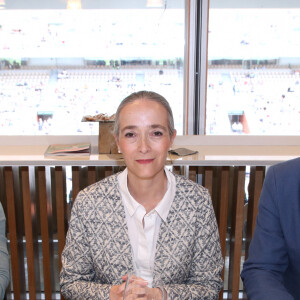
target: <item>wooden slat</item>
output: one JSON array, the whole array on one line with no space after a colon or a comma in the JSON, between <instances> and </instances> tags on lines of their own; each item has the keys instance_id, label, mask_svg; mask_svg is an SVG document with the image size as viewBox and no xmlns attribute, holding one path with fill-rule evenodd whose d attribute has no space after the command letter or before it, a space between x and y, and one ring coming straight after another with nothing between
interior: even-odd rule
<instances>
[{"instance_id":1,"label":"wooden slat","mask_svg":"<svg viewBox=\"0 0 300 300\"><path fill-rule=\"evenodd\" d=\"M72 169L72 199L73 203L75 202L78 192L79 194L80 188L80 168L76 166L73 166Z\"/></svg>"},{"instance_id":2,"label":"wooden slat","mask_svg":"<svg viewBox=\"0 0 300 300\"><path fill-rule=\"evenodd\" d=\"M22 187L23 201L24 217L25 233L26 243L27 265L28 283L29 295L30 299L37 299L37 291L35 273L35 267L34 269L36 259L34 255L34 241L33 234L32 215L35 209L31 202L30 188L29 181L29 172L28 167L21 167L21 177Z\"/></svg>"},{"instance_id":3,"label":"wooden slat","mask_svg":"<svg viewBox=\"0 0 300 300\"><path fill-rule=\"evenodd\" d=\"M46 188L46 184L45 167L38 167L38 182L40 214L40 219L42 244L43 262L44 287L44 291L46 299L52 299L52 282L51 277L53 271L51 267L51 261L52 261L50 253L50 248L54 240L50 239L48 222L49 214L51 215L51 203L49 206L49 202Z\"/></svg>"},{"instance_id":4,"label":"wooden slat","mask_svg":"<svg viewBox=\"0 0 300 300\"><path fill-rule=\"evenodd\" d=\"M188 178L193 181L196 182L197 182L197 171L198 167L194 166L190 166L189 169L189 173Z\"/></svg>"},{"instance_id":5,"label":"wooden slat","mask_svg":"<svg viewBox=\"0 0 300 300\"><path fill-rule=\"evenodd\" d=\"M218 220L217 218L218 223L220 238L223 257L224 258L225 257L226 243L227 228L228 212L229 187L229 167L222 167L221 171L220 190L220 197L218 209Z\"/></svg>"},{"instance_id":6,"label":"wooden slat","mask_svg":"<svg viewBox=\"0 0 300 300\"><path fill-rule=\"evenodd\" d=\"M245 261L248 257L249 246L254 233L256 223L256 219L258 211L258 206L260 194L262 189L265 172L265 167L259 166L255 167L254 165L250 170L249 194L248 206L247 219L246 240L245 251Z\"/></svg>"},{"instance_id":7,"label":"wooden slat","mask_svg":"<svg viewBox=\"0 0 300 300\"><path fill-rule=\"evenodd\" d=\"M217 218L217 219L219 231L222 254L224 260L225 262L226 246L227 226L228 214L228 210L229 188L229 167L223 167L221 168L220 181L220 191L218 204L217 209L218 207ZM219 300L223 300L223 288L219 295ZM224 281L224 274L225 266L222 271L222 278Z\"/></svg>"},{"instance_id":8,"label":"wooden slat","mask_svg":"<svg viewBox=\"0 0 300 300\"><path fill-rule=\"evenodd\" d=\"M7 210L7 214L8 228L10 243L10 250L12 273L12 279L14 294L14 299L20 300L21 299L25 299L26 295L25 290L25 270L23 244L22 238L22 234L18 234L17 226L17 222L15 200L13 173L12 167L5 167L4 172L6 192Z\"/></svg>"},{"instance_id":9,"label":"wooden slat","mask_svg":"<svg viewBox=\"0 0 300 300\"><path fill-rule=\"evenodd\" d=\"M244 191L245 183L245 166L241 167L235 167L234 172L234 176L233 187L234 189L232 205L231 225L230 244L229 269L228 293L229 299L238 300L239 293L240 271L240 266L242 249L242 245L243 223L244 217L243 215L244 209L245 189Z\"/></svg>"},{"instance_id":10,"label":"wooden slat","mask_svg":"<svg viewBox=\"0 0 300 300\"><path fill-rule=\"evenodd\" d=\"M88 169L88 185L90 185L96 182L96 168L91 166L89 166Z\"/></svg>"},{"instance_id":11,"label":"wooden slat","mask_svg":"<svg viewBox=\"0 0 300 300\"><path fill-rule=\"evenodd\" d=\"M61 270L61 255L65 245L65 234L66 236L65 219L66 214L65 207L64 186L64 184L63 179L64 181L63 171L62 167L55 167L55 182L56 192L57 224L57 228L58 244L59 266L59 270Z\"/></svg>"},{"instance_id":12,"label":"wooden slat","mask_svg":"<svg viewBox=\"0 0 300 300\"><path fill-rule=\"evenodd\" d=\"M203 184L208 190L211 196L213 195L213 167L205 167L204 170L204 180Z\"/></svg>"},{"instance_id":13,"label":"wooden slat","mask_svg":"<svg viewBox=\"0 0 300 300\"><path fill-rule=\"evenodd\" d=\"M105 166L104 174L105 178L111 176L113 173L113 168L109 166L107 166L106 168Z\"/></svg>"},{"instance_id":14,"label":"wooden slat","mask_svg":"<svg viewBox=\"0 0 300 300\"><path fill-rule=\"evenodd\" d=\"M55 178L56 202L56 206L57 212L56 210L57 218L57 230L58 246L59 268L59 272L61 269L62 265L61 260L62 252L65 246L66 228L65 223L66 225L66 217L67 219L65 204L65 186L64 181L65 179L63 169L62 167L55 167L55 172L54 170ZM63 300L64 298L61 294L61 299Z\"/></svg>"}]
</instances>

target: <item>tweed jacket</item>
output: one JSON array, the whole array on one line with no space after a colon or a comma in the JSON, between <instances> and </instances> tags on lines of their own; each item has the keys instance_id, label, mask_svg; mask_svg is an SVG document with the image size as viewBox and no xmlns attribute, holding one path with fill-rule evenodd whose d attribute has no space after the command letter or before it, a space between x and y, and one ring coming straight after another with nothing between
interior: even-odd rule
<instances>
[{"instance_id":1,"label":"tweed jacket","mask_svg":"<svg viewBox=\"0 0 300 300\"><path fill-rule=\"evenodd\" d=\"M133 271L132 251L129 238L124 208L120 193L116 174L106 178L86 188L79 193L73 206L66 240L66 244L62 254L62 267L60 278L61 292L66 299L109 299L110 286L122 283L121 276ZM156 248L153 277L153 287L157 285L158 275L170 299L190 300L195 299L217 299L223 283L220 276L223 265L223 261L220 248L218 231L209 193L205 188L181 176L175 175L176 181L176 192L166 222L162 221Z\"/></svg>"}]
</instances>

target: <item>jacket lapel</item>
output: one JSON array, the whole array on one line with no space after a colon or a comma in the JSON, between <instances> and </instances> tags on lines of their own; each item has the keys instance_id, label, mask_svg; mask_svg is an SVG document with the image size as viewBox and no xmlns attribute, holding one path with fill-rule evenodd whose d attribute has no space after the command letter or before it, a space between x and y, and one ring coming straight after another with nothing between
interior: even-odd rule
<instances>
[{"instance_id":1,"label":"jacket lapel","mask_svg":"<svg viewBox=\"0 0 300 300\"><path fill-rule=\"evenodd\" d=\"M117 175L110 177L110 185L111 189L105 191L102 195L106 195L108 201L105 201L106 211L105 222L109 223L109 225L102 229L106 231L107 241L103 241L108 244L106 248L107 250L107 264L111 265L111 269L110 272L114 273L114 277L117 279L120 279L120 275L124 275L132 271L133 271L132 250L129 238L127 225L126 220L125 212L122 200L119 192L118 185Z\"/></svg>"}]
</instances>

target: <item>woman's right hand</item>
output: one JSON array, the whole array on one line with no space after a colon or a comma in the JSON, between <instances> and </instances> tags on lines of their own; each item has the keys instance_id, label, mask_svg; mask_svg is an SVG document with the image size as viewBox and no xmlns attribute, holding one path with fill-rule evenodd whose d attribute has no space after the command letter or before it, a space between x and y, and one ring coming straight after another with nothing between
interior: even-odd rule
<instances>
[{"instance_id":1,"label":"woman's right hand","mask_svg":"<svg viewBox=\"0 0 300 300\"><path fill-rule=\"evenodd\" d=\"M123 283L119 285L112 286L110 290L110 300L123 300L123 298L125 287L126 282L127 278L127 275L123 276L122 277Z\"/></svg>"}]
</instances>

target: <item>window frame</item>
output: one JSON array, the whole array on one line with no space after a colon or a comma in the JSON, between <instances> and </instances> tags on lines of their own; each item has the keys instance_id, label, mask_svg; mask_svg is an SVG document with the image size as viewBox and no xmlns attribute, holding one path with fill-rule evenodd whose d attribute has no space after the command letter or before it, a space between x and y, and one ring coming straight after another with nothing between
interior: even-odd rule
<instances>
[{"instance_id":1,"label":"window frame","mask_svg":"<svg viewBox=\"0 0 300 300\"><path fill-rule=\"evenodd\" d=\"M205 135L206 117L206 97L207 75L207 57L208 35L208 24L209 0L188 0L186 9L187 15L187 25L186 50L187 54L186 59L187 70L186 75L188 81L185 85L186 89L186 105L185 109L186 121L184 119L184 133L191 135L197 134L198 135Z\"/></svg>"}]
</instances>

